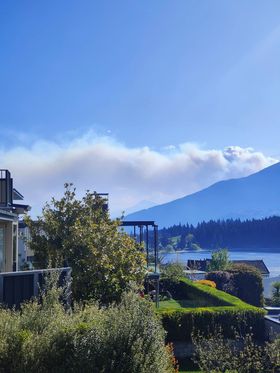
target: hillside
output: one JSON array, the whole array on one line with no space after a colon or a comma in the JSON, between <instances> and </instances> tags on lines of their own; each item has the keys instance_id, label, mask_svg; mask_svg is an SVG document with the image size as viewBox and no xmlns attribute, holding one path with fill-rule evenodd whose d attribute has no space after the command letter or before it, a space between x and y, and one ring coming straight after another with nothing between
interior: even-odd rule
<instances>
[{"instance_id":1,"label":"hillside","mask_svg":"<svg viewBox=\"0 0 280 373\"><path fill-rule=\"evenodd\" d=\"M154 220L158 223L160 227L168 227L176 224L183 223L196 224L201 221L205 221L221 219L238 218L243 219L262 218L274 215L280 215L280 162L247 177L223 181L216 183L209 187L200 191L176 200L127 215L125 220Z\"/></svg>"}]
</instances>

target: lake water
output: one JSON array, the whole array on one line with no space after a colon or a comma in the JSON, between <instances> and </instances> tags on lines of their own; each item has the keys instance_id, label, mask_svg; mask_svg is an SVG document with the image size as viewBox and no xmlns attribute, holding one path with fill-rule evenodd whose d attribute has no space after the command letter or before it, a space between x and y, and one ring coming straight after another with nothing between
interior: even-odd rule
<instances>
[{"instance_id":1,"label":"lake water","mask_svg":"<svg viewBox=\"0 0 280 373\"><path fill-rule=\"evenodd\" d=\"M232 251L229 251L230 260L257 260L262 259L270 272L270 277L275 277L280 275L280 249L276 250L279 252L271 252L263 250L253 251L240 251L236 250ZM163 263L173 262L177 261L186 264L187 260L191 259L198 260L211 258L211 251L205 250L201 250L197 251L184 251L173 253L160 254L160 256L163 256Z\"/></svg>"}]
</instances>

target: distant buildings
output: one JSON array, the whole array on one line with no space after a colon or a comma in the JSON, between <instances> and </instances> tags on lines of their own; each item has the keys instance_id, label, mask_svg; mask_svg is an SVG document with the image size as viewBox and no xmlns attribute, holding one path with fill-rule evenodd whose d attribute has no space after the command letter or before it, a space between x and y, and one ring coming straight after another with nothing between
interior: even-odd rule
<instances>
[{"instance_id":1,"label":"distant buildings","mask_svg":"<svg viewBox=\"0 0 280 373\"><path fill-rule=\"evenodd\" d=\"M259 270L263 277L268 277L270 273L268 269L263 260L232 260L231 263L236 264L245 264L253 267ZM188 260L187 264L187 268L189 269L193 269L201 271L207 271L208 265L210 264L211 260L212 259L205 259L201 260Z\"/></svg>"}]
</instances>

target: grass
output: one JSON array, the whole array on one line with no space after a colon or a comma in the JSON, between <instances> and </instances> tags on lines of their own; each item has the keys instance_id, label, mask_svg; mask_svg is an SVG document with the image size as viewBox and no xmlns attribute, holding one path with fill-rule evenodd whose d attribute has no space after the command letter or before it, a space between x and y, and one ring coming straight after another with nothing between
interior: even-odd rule
<instances>
[{"instance_id":1,"label":"grass","mask_svg":"<svg viewBox=\"0 0 280 373\"><path fill-rule=\"evenodd\" d=\"M161 301L159 307L156 311L161 318L164 327L167 332L167 341L180 341L191 342L191 335L194 330L198 330L202 332L210 332L214 330L216 325L221 325L225 336L230 338L233 332L233 328L240 330L245 333L250 329L258 339L263 339L264 319L265 312L261 309L248 304L238 298L224 292L208 286L196 283L186 279L182 279L174 288L169 290L174 295L174 300Z\"/></svg>"},{"instance_id":2,"label":"grass","mask_svg":"<svg viewBox=\"0 0 280 373\"><path fill-rule=\"evenodd\" d=\"M175 299L160 302L160 306L157 312L160 313L164 313L167 311L178 311L187 312L196 310L202 311L204 307L209 311L231 311L239 309L241 311L253 310L263 312L259 309L242 301L238 298L229 294L206 285L196 283L184 278L180 282L179 286L181 287L181 299L177 299L180 297L174 297Z\"/></svg>"},{"instance_id":3,"label":"grass","mask_svg":"<svg viewBox=\"0 0 280 373\"><path fill-rule=\"evenodd\" d=\"M164 310L174 309L175 310L180 310L186 308L190 308L205 307L209 306L209 301L208 303L206 299L196 299L198 300L190 299L182 299L178 300L173 299L169 300L159 301L159 309Z\"/></svg>"}]
</instances>

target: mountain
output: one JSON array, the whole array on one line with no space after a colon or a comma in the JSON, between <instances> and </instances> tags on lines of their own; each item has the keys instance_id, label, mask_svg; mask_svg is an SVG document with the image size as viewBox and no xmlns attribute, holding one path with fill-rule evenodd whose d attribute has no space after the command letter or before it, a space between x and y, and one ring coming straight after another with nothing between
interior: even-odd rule
<instances>
[{"instance_id":1,"label":"mountain","mask_svg":"<svg viewBox=\"0 0 280 373\"><path fill-rule=\"evenodd\" d=\"M150 201L144 200L142 201L141 201L135 205L125 210L127 211L124 211L128 214L131 214L137 212L137 211L147 209L156 206L156 203Z\"/></svg>"},{"instance_id":2,"label":"mountain","mask_svg":"<svg viewBox=\"0 0 280 373\"><path fill-rule=\"evenodd\" d=\"M178 223L186 224L184 223L196 224L201 221L205 221L231 218L244 220L254 218L261 218L276 215L280 215L280 163L275 164L247 177L222 181L200 191L173 201L127 215L125 220L154 220L158 223L159 227L168 227Z\"/></svg>"}]
</instances>

